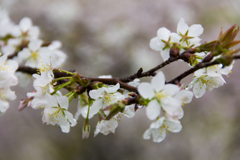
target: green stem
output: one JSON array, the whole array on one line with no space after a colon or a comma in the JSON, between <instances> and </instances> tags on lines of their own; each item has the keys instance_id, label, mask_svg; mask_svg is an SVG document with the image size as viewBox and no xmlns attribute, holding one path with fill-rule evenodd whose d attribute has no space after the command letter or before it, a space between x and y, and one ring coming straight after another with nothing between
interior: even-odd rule
<instances>
[{"instance_id":1,"label":"green stem","mask_svg":"<svg viewBox=\"0 0 240 160\"><path fill-rule=\"evenodd\" d=\"M67 71L59 69L53 69L56 71L63 72L71 75L75 75L76 74L68 71Z\"/></svg>"},{"instance_id":2,"label":"green stem","mask_svg":"<svg viewBox=\"0 0 240 160\"><path fill-rule=\"evenodd\" d=\"M76 93L77 92L69 92L71 93L68 98L69 99L69 103L72 101Z\"/></svg>"},{"instance_id":3,"label":"green stem","mask_svg":"<svg viewBox=\"0 0 240 160\"><path fill-rule=\"evenodd\" d=\"M56 93L56 92L62 88L63 88L68 85L72 83L73 82L69 81L60 85L55 88L53 93L50 94L52 95Z\"/></svg>"},{"instance_id":4,"label":"green stem","mask_svg":"<svg viewBox=\"0 0 240 160\"><path fill-rule=\"evenodd\" d=\"M67 79L71 79L73 77L60 77L62 78L58 78L54 79L55 82L60 80Z\"/></svg>"}]
</instances>

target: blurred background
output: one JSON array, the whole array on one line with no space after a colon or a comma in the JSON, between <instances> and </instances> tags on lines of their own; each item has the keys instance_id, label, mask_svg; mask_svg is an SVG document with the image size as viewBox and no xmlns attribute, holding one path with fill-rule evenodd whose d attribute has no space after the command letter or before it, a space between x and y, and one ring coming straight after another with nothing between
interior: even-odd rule
<instances>
[{"instance_id":1,"label":"blurred background","mask_svg":"<svg viewBox=\"0 0 240 160\"><path fill-rule=\"evenodd\" d=\"M158 28L165 27L176 33L177 23L182 16L189 25L196 24L202 24L204 31L201 42L217 39L221 26L225 30L234 24L240 25L240 0L203 0L199 1L185 0L98 0L9 0L0 0L1 8L8 10L11 19L17 24L24 17L30 17L35 25L41 28L41 39L48 41L59 40L63 43L62 50L69 56L63 69L74 69L81 74L94 77L109 74L120 77L134 74L141 66L145 71L162 62L159 52L151 50L149 46L150 39L156 36ZM123 117L114 135L103 135L93 136L97 119L91 119L91 132L89 140L82 140L82 126L84 122L82 118L78 119L78 124L67 134L62 133L60 127L47 126L42 124L41 117L41 110L25 109L19 113L17 108L20 100L26 97L26 93L34 89L30 86L23 88L13 87L18 97L16 101L10 103L10 107L4 116L0 117L0 160L86 160L95 160L99 159L106 160L134 160L156 159L165 160L230 160L238 160L240 156L240 87L239 74L240 63L236 62L230 76L225 78L227 84L206 94L200 99L193 98L192 103L184 106L185 115L182 120L183 130L179 133L169 133L164 141L160 143L154 143L150 140L143 140L142 135L151 123L145 115L145 109L139 110L134 118L130 119ZM180 61L163 68L167 81L188 69L188 65ZM71 113L76 113L76 101L70 104ZM191 80L192 76L188 76L182 83L187 85Z\"/></svg>"}]
</instances>

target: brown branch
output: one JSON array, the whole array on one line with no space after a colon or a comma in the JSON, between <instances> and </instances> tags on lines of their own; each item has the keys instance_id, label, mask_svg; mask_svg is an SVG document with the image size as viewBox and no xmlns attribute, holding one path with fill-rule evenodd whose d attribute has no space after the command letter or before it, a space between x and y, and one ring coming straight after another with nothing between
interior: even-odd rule
<instances>
[{"instance_id":1,"label":"brown branch","mask_svg":"<svg viewBox=\"0 0 240 160\"><path fill-rule=\"evenodd\" d=\"M213 62L200 63L198 64L194 67L181 74L175 78L171 80L168 82L166 83L177 84L184 78L198 70L202 68L208 67L214 65L220 64L220 63L216 61L211 61Z\"/></svg>"},{"instance_id":2,"label":"brown branch","mask_svg":"<svg viewBox=\"0 0 240 160\"><path fill-rule=\"evenodd\" d=\"M121 81L117 78L91 78L85 77L87 78L92 82L97 81L102 82L106 84L113 85L117 85L115 84L119 83L121 88L128 89L126 90L132 91L137 93L137 88L127 84Z\"/></svg>"},{"instance_id":3,"label":"brown branch","mask_svg":"<svg viewBox=\"0 0 240 160\"><path fill-rule=\"evenodd\" d=\"M142 68L141 68L137 71L138 72L132 75L127 77L119 78L119 81L123 82L127 83L125 82L130 82L132 81L136 78L146 77L150 76L154 76L155 75L155 71L156 71L171 63L180 59L181 59L181 55L176 57L171 57L167 60L159 65L145 72L144 73Z\"/></svg>"}]
</instances>

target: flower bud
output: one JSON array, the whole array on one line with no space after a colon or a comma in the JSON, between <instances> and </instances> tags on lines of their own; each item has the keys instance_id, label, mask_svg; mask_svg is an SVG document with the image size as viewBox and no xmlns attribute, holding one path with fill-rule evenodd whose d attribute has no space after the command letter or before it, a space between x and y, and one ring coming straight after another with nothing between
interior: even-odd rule
<instances>
[{"instance_id":1,"label":"flower bud","mask_svg":"<svg viewBox=\"0 0 240 160\"><path fill-rule=\"evenodd\" d=\"M170 57L175 57L179 56L180 52L179 54L179 50L174 44L170 49Z\"/></svg>"},{"instance_id":2,"label":"flower bud","mask_svg":"<svg viewBox=\"0 0 240 160\"><path fill-rule=\"evenodd\" d=\"M90 131L90 125L88 123L84 123L84 125L82 129L82 139L87 139L89 137Z\"/></svg>"}]
</instances>

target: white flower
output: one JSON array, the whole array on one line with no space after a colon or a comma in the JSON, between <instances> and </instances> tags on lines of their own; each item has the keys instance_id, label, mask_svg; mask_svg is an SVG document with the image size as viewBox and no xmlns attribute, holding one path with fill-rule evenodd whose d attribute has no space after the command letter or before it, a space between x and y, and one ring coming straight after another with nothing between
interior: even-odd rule
<instances>
[{"instance_id":1,"label":"white flower","mask_svg":"<svg viewBox=\"0 0 240 160\"><path fill-rule=\"evenodd\" d=\"M68 98L64 96L55 96L57 95L52 96L48 94L46 94L45 99L46 97L47 105L44 110L44 114L42 119L44 123L48 124L47 125L51 124L52 125L59 125L61 128L62 132L67 133L70 131L70 126L72 127L76 125L77 122L76 121L73 117L73 115L68 111L67 111L69 103L68 102Z\"/></svg>"},{"instance_id":2,"label":"white flower","mask_svg":"<svg viewBox=\"0 0 240 160\"><path fill-rule=\"evenodd\" d=\"M114 86L103 87L96 90L91 90L89 93L89 95L92 99L96 99L95 100L90 108L90 113L88 114L92 115L90 117L94 115L102 108L104 109L106 107L112 104L117 102L117 101L125 98L125 96L118 92L116 91L120 88L120 84L118 83Z\"/></svg>"},{"instance_id":3,"label":"white flower","mask_svg":"<svg viewBox=\"0 0 240 160\"><path fill-rule=\"evenodd\" d=\"M79 94L79 98L77 106L77 112L76 112L74 117L77 121L79 119L77 118L81 115L86 119L88 111L88 97L86 93L86 92L84 93L80 95ZM95 114L90 114L90 112L88 118L91 119L94 115Z\"/></svg>"},{"instance_id":4,"label":"white flower","mask_svg":"<svg viewBox=\"0 0 240 160\"><path fill-rule=\"evenodd\" d=\"M153 140L153 141L159 143L165 139L167 131L174 132L174 133L179 132L181 131L182 127L180 121L176 120L169 120L164 117L162 117L151 124L149 129L147 129L143 135L143 138L146 139L150 139L152 134Z\"/></svg>"},{"instance_id":5,"label":"white flower","mask_svg":"<svg viewBox=\"0 0 240 160\"><path fill-rule=\"evenodd\" d=\"M56 56L55 63L55 67L59 67L60 66L65 62L67 57L65 53L62 51L58 49L60 49L62 45L60 41L53 41L48 47L54 56Z\"/></svg>"},{"instance_id":6,"label":"white flower","mask_svg":"<svg viewBox=\"0 0 240 160\"><path fill-rule=\"evenodd\" d=\"M101 133L105 135L109 134L110 133L115 133L115 129L117 128L118 124L117 120L113 118L109 120L103 120L98 122L96 128L94 132L94 136L99 135L97 134Z\"/></svg>"},{"instance_id":7,"label":"white flower","mask_svg":"<svg viewBox=\"0 0 240 160\"><path fill-rule=\"evenodd\" d=\"M141 83L138 87L138 91L143 98L151 100L148 105L146 111L147 116L150 120L154 120L155 119L160 115L161 107L162 107L164 111L165 111L171 115L181 107L182 101L176 98L173 98L173 94L174 96L180 89L177 85L169 84L165 84L165 77L163 73L158 71L157 75L152 78L151 84L145 82Z\"/></svg>"},{"instance_id":8,"label":"white flower","mask_svg":"<svg viewBox=\"0 0 240 160\"><path fill-rule=\"evenodd\" d=\"M51 55L51 51L47 48L45 47L41 47L41 46L43 42L42 40L37 39L35 40L31 40L28 45L28 48L24 48L23 50L18 53L19 60L22 61L26 61L25 65L30 67L34 67L36 68L40 67L41 63L42 57L46 56Z\"/></svg>"},{"instance_id":9,"label":"white flower","mask_svg":"<svg viewBox=\"0 0 240 160\"><path fill-rule=\"evenodd\" d=\"M181 35L185 35L187 33L186 37L187 36L192 38L187 39L183 45L184 46L192 46L192 45L196 46L200 45L201 38L200 40L199 36L203 33L203 29L202 25L198 24L194 24L189 27L185 22L186 21L182 18L181 18L178 24L177 29L177 33L179 33Z\"/></svg>"},{"instance_id":10,"label":"white flower","mask_svg":"<svg viewBox=\"0 0 240 160\"><path fill-rule=\"evenodd\" d=\"M190 83L188 87L189 89L193 87L193 92L196 98L199 98L203 96L206 90L209 91L213 90L213 88L217 88L221 86L225 83L226 83L223 77L222 78L222 74L227 75L230 71L232 68L232 66L225 67L223 70L221 67L223 65L216 65L197 70L194 74L194 78L192 82Z\"/></svg>"},{"instance_id":11,"label":"white flower","mask_svg":"<svg viewBox=\"0 0 240 160\"><path fill-rule=\"evenodd\" d=\"M177 94L172 97L178 99L181 101L182 101L182 105L183 107L186 103L190 103L192 100L193 96L193 92L185 90L180 90ZM171 114L170 114L166 112L165 113L165 117L170 120L177 120L181 119L184 115L184 112L182 107L180 107L180 108Z\"/></svg>"},{"instance_id":12,"label":"white flower","mask_svg":"<svg viewBox=\"0 0 240 160\"><path fill-rule=\"evenodd\" d=\"M11 31L11 34L16 37L21 37L19 36L26 38L30 40L33 39L37 39L39 35L39 31L40 32L38 27L34 26L32 26L32 22L30 18L26 17L24 17L24 19L23 17L19 23L19 25L13 27Z\"/></svg>"},{"instance_id":13,"label":"white flower","mask_svg":"<svg viewBox=\"0 0 240 160\"><path fill-rule=\"evenodd\" d=\"M16 61L12 60L7 60L7 55L3 55L5 56L0 57L0 88L12 86L17 85L18 81L17 77L14 74L18 67L18 63Z\"/></svg>"},{"instance_id":14,"label":"white flower","mask_svg":"<svg viewBox=\"0 0 240 160\"><path fill-rule=\"evenodd\" d=\"M170 48L167 48L163 50L166 44L161 40L168 41L170 38L170 42L174 43L175 42L179 42L181 38L178 34L174 33L172 33L167 29L164 27L163 27L161 28L157 31L157 37L156 37L152 39L151 39L150 43L150 47L154 50L162 52L161 53L161 55L164 61L165 61L170 57L169 54Z\"/></svg>"},{"instance_id":15,"label":"white flower","mask_svg":"<svg viewBox=\"0 0 240 160\"><path fill-rule=\"evenodd\" d=\"M41 64L42 64L39 69L41 73L41 75L35 74L32 76L37 79L35 79L33 85L36 91L35 93L28 93L28 96L33 96L34 98L32 101L32 108L36 109L39 108L45 108L46 104L45 96L48 92L49 94L52 93L54 91L52 83L53 77L54 79L53 69L55 65L56 59L56 55L50 55L52 56L47 55L43 58L42 59Z\"/></svg>"},{"instance_id":16,"label":"white flower","mask_svg":"<svg viewBox=\"0 0 240 160\"><path fill-rule=\"evenodd\" d=\"M2 10L1 9L0 7L0 37L4 37L9 34L10 34L14 25L13 22L12 23L9 17L7 12Z\"/></svg>"},{"instance_id":17,"label":"white flower","mask_svg":"<svg viewBox=\"0 0 240 160\"><path fill-rule=\"evenodd\" d=\"M0 116L5 113L8 108L9 108L9 104L8 101L11 100L11 101L15 99L16 99L16 97L15 92L11 91L9 87L5 87L7 88L0 88Z\"/></svg>"},{"instance_id":18,"label":"white flower","mask_svg":"<svg viewBox=\"0 0 240 160\"><path fill-rule=\"evenodd\" d=\"M6 45L3 45L1 48L2 51L4 55L10 55L14 54L15 51L16 53L16 48L20 45L21 41L21 39L17 38L12 38L8 40Z\"/></svg>"}]
</instances>

